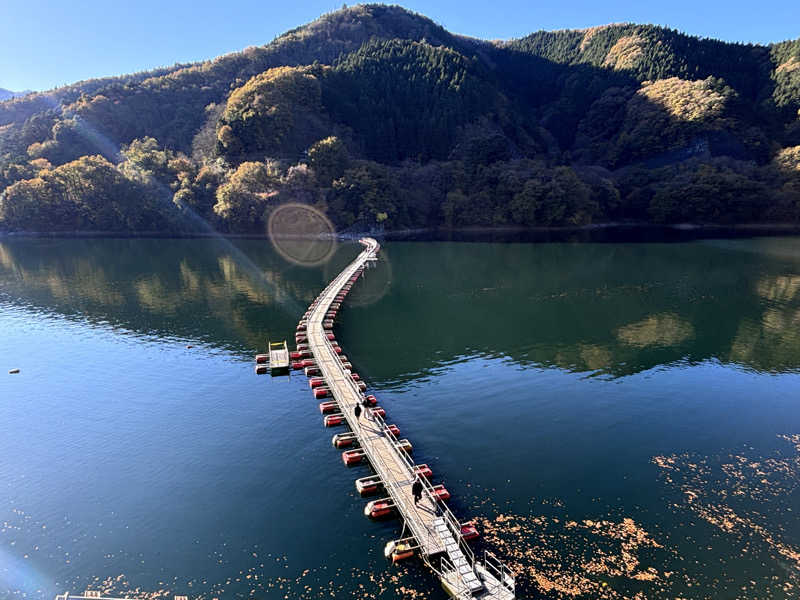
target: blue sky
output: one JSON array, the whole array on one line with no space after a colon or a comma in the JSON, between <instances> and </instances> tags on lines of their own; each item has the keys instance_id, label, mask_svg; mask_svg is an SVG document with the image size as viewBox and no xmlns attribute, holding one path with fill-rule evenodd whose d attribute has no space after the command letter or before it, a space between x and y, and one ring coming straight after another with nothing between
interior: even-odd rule
<instances>
[{"instance_id":1,"label":"blue sky","mask_svg":"<svg viewBox=\"0 0 800 600\"><path fill-rule=\"evenodd\" d=\"M0 0L0 88L41 90L87 78L127 73L175 63L203 60L252 45L263 45L279 34L342 6L331 1L215 0L59 0ZM623 21L668 25L691 34L728 40L765 43L800 37L800 13L795 0L767 0L743 3L727 0L677 0L653 3L642 0L563 0L544 2L536 0L444 0L435 2L407 1L403 6L426 15L452 31L486 39L504 39L521 36L540 29L578 28Z\"/></svg>"}]
</instances>

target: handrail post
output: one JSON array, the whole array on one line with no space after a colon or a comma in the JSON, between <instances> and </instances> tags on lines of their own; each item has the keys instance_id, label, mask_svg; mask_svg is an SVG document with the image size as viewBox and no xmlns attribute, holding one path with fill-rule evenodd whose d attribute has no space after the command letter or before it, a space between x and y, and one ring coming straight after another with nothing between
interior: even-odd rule
<instances>
[{"instance_id":1,"label":"handrail post","mask_svg":"<svg viewBox=\"0 0 800 600\"><path fill-rule=\"evenodd\" d=\"M453 558L463 556L474 571L477 561L474 553L462 537L461 524L445 503L439 500L433 485L426 477L418 475L415 463L408 453L400 447L398 437L389 429L385 419L377 414L372 414L374 425L386 441L388 453L385 458L382 450L366 442L369 438L360 438L366 431L355 415L355 406L362 404L364 395L354 381L325 333L322 323L332 301L345 284L369 259L374 258L380 246L372 238L361 238L360 242L366 247L356 258L329 283L318 297L308 317L309 345L319 364L321 373L330 381L331 394L340 406L351 428L361 443L364 454L378 473L388 493L405 519L411 534L420 548L423 561L442 577L449 572L448 583L452 583L457 599L473 598L469 587L473 585L473 576L465 577L451 561L451 556L446 550L440 557L439 572L432 563L432 556L441 550L452 537L462 554L453 554ZM492 555L491 561L485 551L482 562L492 579L483 583L489 591L496 590L501 585L514 591L514 577L505 578L506 567ZM418 507L410 503L407 486L409 481L419 477L423 492L435 510L433 522L429 512L423 515ZM445 525L447 534L438 532L434 527L438 519ZM399 466L405 475L395 478L390 475ZM495 574L500 578L494 584ZM355 400L356 405L348 406Z\"/></svg>"}]
</instances>

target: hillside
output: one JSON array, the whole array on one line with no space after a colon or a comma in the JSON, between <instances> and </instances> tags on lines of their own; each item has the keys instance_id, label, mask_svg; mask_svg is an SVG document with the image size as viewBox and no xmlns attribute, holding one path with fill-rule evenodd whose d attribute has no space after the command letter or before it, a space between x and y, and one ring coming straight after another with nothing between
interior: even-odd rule
<instances>
[{"instance_id":1,"label":"hillside","mask_svg":"<svg viewBox=\"0 0 800 600\"><path fill-rule=\"evenodd\" d=\"M289 200L313 204L327 212L339 228L503 226L561 226L613 221L727 223L800 221L800 39L761 47L701 39L651 25L619 24L572 31L538 32L514 41L492 43L451 34L427 18L394 6L362 5L337 11L282 35L269 44L204 62L85 82L0 103L0 227L9 230L179 231L195 229L202 220L223 231L261 232L272 208Z\"/></svg>"},{"instance_id":2,"label":"hillside","mask_svg":"<svg viewBox=\"0 0 800 600\"><path fill-rule=\"evenodd\" d=\"M1 88L0 87L0 101L3 101L11 99L22 96L27 95L30 91L17 92Z\"/></svg>"}]
</instances>

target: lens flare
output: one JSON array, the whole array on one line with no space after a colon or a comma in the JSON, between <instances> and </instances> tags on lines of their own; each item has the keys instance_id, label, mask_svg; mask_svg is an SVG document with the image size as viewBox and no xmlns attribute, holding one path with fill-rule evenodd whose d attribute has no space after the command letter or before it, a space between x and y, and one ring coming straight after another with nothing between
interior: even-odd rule
<instances>
[{"instance_id":1,"label":"lens flare","mask_svg":"<svg viewBox=\"0 0 800 600\"><path fill-rule=\"evenodd\" d=\"M327 263L335 253L337 245L334 226L325 214L312 206L294 203L290 203L278 207L271 213L268 221L267 232L274 248L286 260L295 264L308 267L320 266Z\"/></svg>"},{"instance_id":2,"label":"lens flare","mask_svg":"<svg viewBox=\"0 0 800 600\"><path fill-rule=\"evenodd\" d=\"M46 594L52 595L56 590L53 582L49 580L33 566L32 560L27 557L19 558L0 548L0 588L5 590L15 596L28 597Z\"/></svg>"}]
</instances>

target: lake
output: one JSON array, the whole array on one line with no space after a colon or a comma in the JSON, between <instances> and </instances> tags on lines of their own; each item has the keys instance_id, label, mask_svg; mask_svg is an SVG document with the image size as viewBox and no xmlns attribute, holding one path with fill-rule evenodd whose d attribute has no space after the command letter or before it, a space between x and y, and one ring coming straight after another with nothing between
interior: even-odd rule
<instances>
[{"instance_id":1,"label":"lake","mask_svg":"<svg viewBox=\"0 0 800 600\"><path fill-rule=\"evenodd\" d=\"M354 287L337 322L337 339L392 421L413 442L416 461L428 463L453 496L450 506L460 519L475 518L483 535L476 548L494 550L518 571L518 596L557 598L784 598L800 596L800 245L796 236L661 243L525 243L387 242L379 263ZM305 376L255 376L252 355L265 350L266 340L292 340L295 324L313 298L361 248L341 243L326 264L308 267L288 261L265 240L4 238L0 248L0 598L52 599L56 593L93 589L145 598L368 598L447 597L417 559L392 567L382 556L383 545L401 533L398 521L369 522L352 481L370 473L366 467L346 468L329 439L338 429L325 429Z\"/></svg>"}]
</instances>

